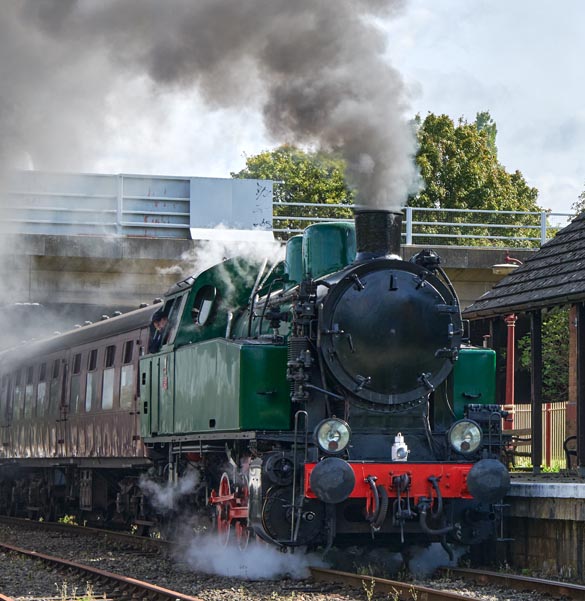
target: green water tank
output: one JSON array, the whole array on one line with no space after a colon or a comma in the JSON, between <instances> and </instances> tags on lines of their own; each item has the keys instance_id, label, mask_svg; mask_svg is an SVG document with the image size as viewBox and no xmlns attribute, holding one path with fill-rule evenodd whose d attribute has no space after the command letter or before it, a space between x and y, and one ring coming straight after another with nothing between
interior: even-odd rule
<instances>
[{"instance_id":1,"label":"green water tank","mask_svg":"<svg viewBox=\"0 0 585 601\"><path fill-rule=\"evenodd\" d=\"M452 377L453 385L453 407L456 418L461 419L464 414L464 406L470 404L496 404L496 398L496 353L492 349L480 347L461 347L457 361L455 361Z\"/></svg>"},{"instance_id":2,"label":"green water tank","mask_svg":"<svg viewBox=\"0 0 585 601\"><path fill-rule=\"evenodd\" d=\"M303 273L302 264L302 251L303 235L300 234L290 238L287 242L285 258L285 272L288 277L288 281L287 288L291 287L301 282Z\"/></svg>"},{"instance_id":3,"label":"green water tank","mask_svg":"<svg viewBox=\"0 0 585 601\"><path fill-rule=\"evenodd\" d=\"M356 240L354 223L322 223L309 226L303 234L302 249L302 268L304 277L318 278L337 271L353 262L356 254Z\"/></svg>"}]
</instances>

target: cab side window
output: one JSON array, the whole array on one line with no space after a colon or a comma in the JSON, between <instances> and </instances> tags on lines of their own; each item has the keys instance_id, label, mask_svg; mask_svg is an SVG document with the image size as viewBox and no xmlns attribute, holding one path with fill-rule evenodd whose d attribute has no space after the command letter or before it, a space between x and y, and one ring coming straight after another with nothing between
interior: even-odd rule
<instances>
[{"instance_id":1,"label":"cab side window","mask_svg":"<svg viewBox=\"0 0 585 601\"><path fill-rule=\"evenodd\" d=\"M181 315L182 315L185 301L187 295L183 294L183 295L171 299L166 302L162 311L168 320L162 334L162 346L173 343L176 335Z\"/></svg>"},{"instance_id":2,"label":"cab side window","mask_svg":"<svg viewBox=\"0 0 585 601\"><path fill-rule=\"evenodd\" d=\"M192 317L195 324L201 326L211 322L215 314L215 309L217 305L218 295L217 289L213 286L209 285L204 285L196 294L191 312Z\"/></svg>"}]
</instances>

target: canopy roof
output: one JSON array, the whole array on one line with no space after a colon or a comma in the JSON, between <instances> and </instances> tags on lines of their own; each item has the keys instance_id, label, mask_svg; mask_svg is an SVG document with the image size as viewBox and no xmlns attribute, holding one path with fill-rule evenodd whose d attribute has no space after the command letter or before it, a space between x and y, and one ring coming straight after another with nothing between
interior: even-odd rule
<instances>
[{"instance_id":1,"label":"canopy roof","mask_svg":"<svg viewBox=\"0 0 585 601\"><path fill-rule=\"evenodd\" d=\"M487 318L509 313L524 312L547 308L557 305L571 304L585 301L585 213L582 213L537 252L511 274L505 277L489 291L464 310L463 316L470 319Z\"/></svg>"}]
</instances>

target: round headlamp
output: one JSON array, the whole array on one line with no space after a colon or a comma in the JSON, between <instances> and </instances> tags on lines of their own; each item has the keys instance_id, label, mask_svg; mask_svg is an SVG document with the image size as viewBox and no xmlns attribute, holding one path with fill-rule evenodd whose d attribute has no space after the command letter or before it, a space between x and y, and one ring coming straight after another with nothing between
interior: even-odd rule
<instances>
[{"instance_id":1,"label":"round headlamp","mask_svg":"<svg viewBox=\"0 0 585 601\"><path fill-rule=\"evenodd\" d=\"M349 426L345 421L337 418L332 418L321 421L317 426L315 430L315 440L322 451L328 454L333 455L339 454L343 452L349 444L351 433Z\"/></svg>"},{"instance_id":2,"label":"round headlamp","mask_svg":"<svg viewBox=\"0 0 585 601\"><path fill-rule=\"evenodd\" d=\"M448 439L449 443L455 452L465 455L471 454L477 451L481 444L482 440L482 433L481 429L477 423L471 420L464 419L454 423L448 433Z\"/></svg>"}]
</instances>

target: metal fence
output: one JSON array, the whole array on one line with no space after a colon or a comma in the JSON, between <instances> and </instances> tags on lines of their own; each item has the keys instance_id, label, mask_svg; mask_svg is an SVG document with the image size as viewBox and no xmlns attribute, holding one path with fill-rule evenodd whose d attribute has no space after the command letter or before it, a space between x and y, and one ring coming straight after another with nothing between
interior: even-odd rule
<instances>
[{"instance_id":1,"label":"metal fence","mask_svg":"<svg viewBox=\"0 0 585 601\"><path fill-rule=\"evenodd\" d=\"M406 207L403 211L403 242L408 245L422 245L495 246L529 248L539 247L552 237L562 228L569 224L574 215L567 213L512 211L494 211L471 209L441 209L421 207ZM274 204L274 232L280 237L285 238L300 232L306 227L314 223L330 221L352 221L352 205L342 204L307 203L278 203Z\"/></svg>"},{"instance_id":2,"label":"metal fence","mask_svg":"<svg viewBox=\"0 0 585 601\"><path fill-rule=\"evenodd\" d=\"M565 454L563 448L563 443L566 437L566 402L556 402L554 403L544 403L542 409L543 431L542 437L543 463L546 467L565 467ZM517 404L513 406L514 424L514 429L531 429L531 404ZM522 454L531 452L532 446L528 436L526 442L520 441L517 445L517 450ZM530 457L519 457L516 462L517 465L530 465Z\"/></svg>"},{"instance_id":3,"label":"metal fence","mask_svg":"<svg viewBox=\"0 0 585 601\"><path fill-rule=\"evenodd\" d=\"M2 185L2 210L0 216L0 229L16 233L134 236L143 237L190 238L194 227L212 227L232 212L240 227L249 228L259 224L266 231L272 230L277 238L283 240L304 230L308 225L328 221L353 221L353 205L343 204L284 202L272 202L272 182L258 182L258 188L232 197L229 191L220 193L208 186L221 181L207 178L131 175L60 174L33 172L14 172ZM403 242L408 245L441 245L538 248L571 221L572 215L567 213L446 209L405 207L403 222ZM200 193L194 189L205 180L209 185ZM243 188L248 180L225 180L238 183ZM268 203L266 207L259 201L261 195ZM214 209L220 217L212 217ZM243 202L249 195L251 203ZM263 189L269 184L269 194Z\"/></svg>"},{"instance_id":4,"label":"metal fence","mask_svg":"<svg viewBox=\"0 0 585 601\"><path fill-rule=\"evenodd\" d=\"M270 232L272 228L272 209L273 197L271 181L218 178L155 176L124 174L113 175L48 173L35 171L20 171L7 173L0 180L0 232L23 234L116 236L190 239L201 228L207 233L219 226L233 230Z\"/></svg>"}]
</instances>

